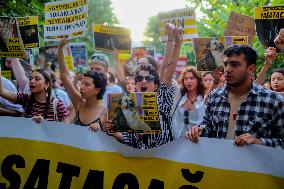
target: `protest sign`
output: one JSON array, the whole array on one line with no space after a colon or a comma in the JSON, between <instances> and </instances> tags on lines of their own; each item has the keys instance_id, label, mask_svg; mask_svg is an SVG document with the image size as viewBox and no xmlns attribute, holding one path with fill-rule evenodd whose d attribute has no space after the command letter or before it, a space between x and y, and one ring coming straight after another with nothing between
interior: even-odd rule
<instances>
[{"instance_id":1,"label":"protest sign","mask_svg":"<svg viewBox=\"0 0 284 189\"><path fill-rule=\"evenodd\" d=\"M94 37L95 49L98 50L102 50L106 51L117 50L121 54L130 54L131 52L131 45L130 30L126 28L120 27L116 27L99 25L95 24L94 26L93 24Z\"/></svg>"},{"instance_id":2,"label":"protest sign","mask_svg":"<svg viewBox=\"0 0 284 189\"><path fill-rule=\"evenodd\" d=\"M249 38L249 43L250 47L252 45L252 41L255 34L255 24L254 19L248 16L242 15L235 12L231 11L227 24L225 31L225 36L248 36Z\"/></svg>"},{"instance_id":3,"label":"protest sign","mask_svg":"<svg viewBox=\"0 0 284 189\"><path fill-rule=\"evenodd\" d=\"M19 26L20 33L23 41L24 47L25 48L32 48L39 47L39 42L38 23L38 17L36 16L32 16L30 17L23 17L17 18L17 19Z\"/></svg>"},{"instance_id":4,"label":"protest sign","mask_svg":"<svg viewBox=\"0 0 284 189\"><path fill-rule=\"evenodd\" d=\"M236 147L233 140L227 140L204 138L200 138L199 143L195 144L185 139L179 139L159 147L148 150L138 150L121 144L100 131L95 133L91 132L85 127L77 126L55 122L43 122L39 125L25 118L4 117L0 116L0 164L1 168L0 179L0 188L40 188L52 189L56 188L85 189L89 188L104 189L116 188L147 189L180 189L193 188L197 189L212 188L249 189L253 188L262 189L281 189L284 184L284 167L283 163L284 151L280 149L271 148L260 145L250 145L242 147Z\"/></svg>"},{"instance_id":5,"label":"protest sign","mask_svg":"<svg viewBox=\"0 0 284 189\"><path fill-rule=\"evenodd\" d=\"M23 44L20 34L16 18L8 17L0 17L0 57L11 57L26 58L27 55L26 55Z\"/></svg>"},{"instance_id":6,"label":"protest sign","mask_svg":"<svg viewBox=\"0 0 284 189\"><path fill-rule=\"evenodd\" d=\"M58 70L58 46L56 45L52 45L54 46L48 46L40 47L39 49L39 53L35 60L35 67L38 68L45 69L50 70L48 69L54 70L52 71ZM69 46L67 46L63 48L64 54L65 62L69 70L73 70L74 68L73 61L71 53Z\"/></svg>"},{"instance_id":7,"label":"protest sign","mask_svg":"<svg viewBox=\"0 0 284 189\"><path fill-rule=\"evenodd\" d=\"M217 67L222 65L223 61L223 51L225 50L225 46L222 43L219 38L193 38L193 42L196 60L197 68L197 70L202 71L212 71L216 69Z\"/></svg>"},{"instance_id":8,"label":"protest sign","mask_svg":"<svg viewBox=\"0 0 284 189\"><path fill-rule=\"evenodd\" d=\"M132 57L137 59L137 60L144 56L148 55L152 55L150 56L155 57L155 47L151 46L153 47L150 46L148 47L133 47L132 50Z\"/></svg>"},{"instance_id":9,"label":"protest sign","mask_svg":"<svg viewBox=\"0 0 284 189\"><path fill-rule=\"evenodd\" d=\"M87 23L88 9L88 0L64 0L60 1L45 3L45 14L44 37L44 41L57 41L66 36L68 36L70 39L82 36L86 30Z\"/></svg>"},{"instance_id":10,"label":"protest sign","mask_svg":"<svg viewBox=\"0 0 284 189\"><path fill-rule=\"evenodd\" d=\"M159 13L160 29L160 34L161 40L163 43L167 41L167 36L165 32L165 27L166 23L171 23L177 27L182 27L183 29L183 42L191 42L193 37L198 37L197 30L195 9L193 8L184 8L182 9L178 9L167 12L165 12Z\"/></svg>"},{"instance_id":11,"label":"protest sign","mask_svg":"<svg viewBox=\"0 0 284 189\"><path fill-rule=\"evenodd\" d=\"M270 7L256 7L255 10L255 19L256 31L259 39L262 45L266 48L270 47L274 47L277 48L274 43L274 40L278 34L281 28L284 28L284 6L272 6ZM276 51L280 52L278 49Z\"/></svg>"},{"instance_id":12,"label":"protest sign","mask_svg":"<svg viewBox=\"0 0 284 189\"><path fill-rule=\"evenodd\" d=\"M6 61L6 58L0 58L0 66L1 76L5 77L6 79L11 80L15 79L15 77L12 70L11 66L11 62L10 61Z\"/></svg>"},{"instance_id":13,"label":"protest sign","mask_svg":"<svg viewBox=\"0 0 284 189\"><path fill-rule=\"evenodd\" d=\"M114 123L114 128L109 132L124 132L147 133L160 133L161 129L158 110L157 103L157 94L154 92L138 92L134 93L130 93L130 97L125 94L108 94L108 100L107 104L108 110L108 119Z\"/></svg>"},{"instance_id":14,"label":"protest sign","mask_svg":"<svg viewBox=\"0 0 284 189\"><path fill-rule=\"evenodd\" d=\"M87 60L86 49L86 45L85 43L81 43L77 42L79 43L69 43L70 48L73 59L73 63L75 68L79 67L77 66L87 67Z\"/></svg>"},{"instance_id":15,"label":"protest sign","mask_svg":"<svg viewBox=\"0 0 284 189\"><path fill-rule=\"evenodd\" d=\"M236 44L243 45L248 45L248 37L246 36L223 36L225 37L220 37L220 41L225 47L226 48L227 48Z\"/></svg>"}]
</instances>

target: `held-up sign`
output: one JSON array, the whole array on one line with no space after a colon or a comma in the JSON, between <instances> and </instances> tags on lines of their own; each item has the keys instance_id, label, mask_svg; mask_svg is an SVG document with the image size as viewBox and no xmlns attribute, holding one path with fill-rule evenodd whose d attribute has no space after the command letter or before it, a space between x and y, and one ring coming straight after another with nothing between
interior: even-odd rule
<instances>
[{"instance_id":1,"label":"held-up sign","mask_svg":"<svg viewBox=\"0 0 284 189\"><path fill-rule=\"evenodd\" d=\"M166 23L171 23L177 27L182 27L183 29L183 42L191 42L193 38L198 37L197 31L196 18L195 9L193 8L182 8L184 9L179 9L173 10L169 12L165 12L159 13L160 27L160 34L161 40L162 42L166 42L168 40L165 31L165 27Z\"/></svg>"},{"instance_id":2,"label":"held-up sign","mask_svg":"<svg viewBox=\"0 0 284 189\"><path fill-rule=\"evenodd\" d=\"M74 38L82 36L86 30L87 22L88 11L87 0L63 0L65 1L51 2L45 4L45 14L44 37L44 41L57 41L65 36L69 36L69 38Z\"/></svg>"},{"instance_id":3,"label":"held-up sign","mask_svg":"<svg viewBox=\"0 0 284 189\"><path fill-rule=\"evenodd\" d=\"M255 23L253 18L236 13L232 11L231 12L228 21L227 26L225 30L225 36L248 36L249 38L249 45L252 45L252 41L255 34Z\"/></svg>"},{"instance_id":4,"label":"held-up sign","mask_svg":"<svg viewBox=\"0 0 284 189\"><path fill-rule=\"evenodd\" d=\"M94 24L93 26L94 36L95 49L98 50L108 51L117 50L121 54L130 54L131 52L131 45L130 30L126 28L120 27L105 26L101 25Z\"/></svg>"}]
</instances>

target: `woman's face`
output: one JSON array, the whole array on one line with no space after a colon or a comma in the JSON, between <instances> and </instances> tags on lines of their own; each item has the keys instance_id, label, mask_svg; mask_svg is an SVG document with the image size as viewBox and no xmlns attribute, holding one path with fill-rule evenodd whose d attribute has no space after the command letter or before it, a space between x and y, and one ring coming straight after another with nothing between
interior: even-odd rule
<instances>
[{"instance_id":1,"label":"woman's face","mask_svg":"<svg viewBox=\"0 0 284 189\"><path fill-rule=\"evenodd\" d=\"M156 91L158 86L154 83L155 76L149 74L149 71L140 71L135 77L136 83L135 87L138 93L139 92L154 92Z\"/></svg>"},{"instance_id":2,"label":"woman's face","mask_svg":"<svg viewBox=\"0 0 284 189\"><path fill-rule=\"evenodd\" d=\"M127 81L126 90L128 93L135 92L135 80L132 78L131 78Z\"/></svg>"},{"instance_id":3,"label":"woman's face","mask_svg":"<svg viewBox=\"0 0 284 189\"><path fill-rule=\"evenodd\" d=\"M284 75L282 73L278 72L274 72L271 76L271 87L274 91L279 92L284 92Z\"/></svg>"},{"instance_id":4,"label":"woman's face","mask_svg":"<svg viewBox=\"0 0 284 189\"><path fill-rule=\"evenodd\" d=\"M47 84L44 77L40 72L35 71L33 72L32 72L29 83L29 85L31 93L39 93L45 91L46 91L46 90L50 85L49 81Z\"/></svg>"},{"instance_id":5,"label":"woman's face","mask_svg":"<svg viewBox=\"0 0 284 189\"><path fill-rule=\"evenodd\" d=\"M214 82L214 78L213 78L212 74L209 73L207 74L203 77L203 82L206 89L208 89L212 86Z\"/></svg>"},{"instance_id":6,"label":"woman's face","mask_svg":"<svg viewBox=\"0 0 284 189\"><path fill-rule=\"evenodd\" d=\"M95 95L97 96L98 92L99 94L100 89L95 87L93 80L93 78L89 77L83 77L83 78L81 82L80 89L80 93L82 98L87 100L89 98L94 96L92 95Z\"/></svg>"},{"instance_id":7,"label":"woman's face","mask_svg":"<svg viewBox=\"0 0 284 189\"><path fill-rule=\"evenodd\" d=\"M197 90L198 82L197 78L194 76L192 72L186 72L184 78L184 85L188 92L189 91L195 91Z\"/></svg>"}]
</instances>

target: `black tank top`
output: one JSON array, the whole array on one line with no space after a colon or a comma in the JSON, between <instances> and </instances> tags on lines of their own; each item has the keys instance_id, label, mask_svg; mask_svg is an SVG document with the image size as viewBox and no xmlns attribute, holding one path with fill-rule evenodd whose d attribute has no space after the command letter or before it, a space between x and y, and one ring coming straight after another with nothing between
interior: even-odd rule
<instances>
[{"instance_id":1,"label":"black tank top","mask_svg":"<svg viewBox=\"0 0 284 189\"><path fill-rule=\"evenodd\" d=\"M79 115L79 109L76 114L76 116L74 120L74 124L82 126L90 126L91 124L98 123L100 126L102 130L102 124L100 118L104 111L103 111L99 117L95 120L89 123L90 124L85 124L81 122Z\"/></svg>"}]
</instances>

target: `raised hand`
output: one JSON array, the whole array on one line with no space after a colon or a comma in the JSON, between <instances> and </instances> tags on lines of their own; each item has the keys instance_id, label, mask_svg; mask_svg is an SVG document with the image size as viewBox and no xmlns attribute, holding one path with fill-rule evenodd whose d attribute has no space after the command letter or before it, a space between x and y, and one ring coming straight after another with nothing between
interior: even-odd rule
<instances>
[{"instance_id":1,"label":"raised hand","mask_svg":"<svg viewBox=\"0 0 284 189\"><path fill-rule=\"evenodd\" d=\"M269 64L270 65L271 65L273 61L276 57L276 48L272 47L270 47L266 49L265 54L265 63Z\"/></svg>"},{"instance_id":2,"label":"raised hand","mask_svg":"<svg viewBox=\"0 0 284 189\"><path fill-rule=\"evenodd\" d=\"M282 53L283 55L284 51L284 28L282 28L277 36L274 41L274 42L277 47Z\"/></svg>"}]
</instances>

